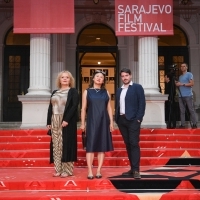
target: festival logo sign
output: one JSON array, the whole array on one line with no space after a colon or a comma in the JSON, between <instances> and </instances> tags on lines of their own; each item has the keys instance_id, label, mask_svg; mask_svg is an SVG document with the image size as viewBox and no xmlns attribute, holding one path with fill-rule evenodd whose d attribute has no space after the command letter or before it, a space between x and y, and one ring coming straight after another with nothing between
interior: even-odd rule
<instances>
[{"instance_id":1,"label":"festival logo sign","mask_svg":"<svg viewBox=\"0 0 200 200\"><path fill-rule=\"evenodd\" d=\"M134 35L141 35L139 36L146 35L173 35L173 0L115 0L115 27L117 36Z\"/></svg>"}]
</instances>

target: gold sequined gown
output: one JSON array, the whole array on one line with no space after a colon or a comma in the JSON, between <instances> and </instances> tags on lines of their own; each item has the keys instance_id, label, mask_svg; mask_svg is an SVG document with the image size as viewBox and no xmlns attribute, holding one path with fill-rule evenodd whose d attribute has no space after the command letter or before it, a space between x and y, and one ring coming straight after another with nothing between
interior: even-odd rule
<instances>
[{"instance_id":1,"label":"gold sequined gown","mask_svg":"<svg viewBox=\"0 0 200 200\"><path fill-rule=\"evenodd\" d=\"M73 166L74 166L73 162L63 162L61 161L62 155L62 147L63 143L62 138L62 128L61 124L62 124L63 115L65 107L67 100L69 89L65 89L67 90L59 90L55 92L51 98L51 100L53 111L51 122L52 133L53 153L54 164L56 172L61 173L67 173L68 175L72 175L73 173Z\"/></svg>"}]
</instances>

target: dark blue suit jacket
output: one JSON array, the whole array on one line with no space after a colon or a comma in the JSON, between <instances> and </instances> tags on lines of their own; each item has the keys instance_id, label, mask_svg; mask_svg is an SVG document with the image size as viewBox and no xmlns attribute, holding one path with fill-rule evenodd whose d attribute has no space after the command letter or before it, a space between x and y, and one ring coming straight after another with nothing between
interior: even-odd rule
<instances>
[{"instance_id":1,"label":"dark blue suit jacket","mask_svg":"<svg viewBox=\"0 0 200 200\"><path fill-rule=\"evenodd\" d=\"M141 122L142 122L145 111L146 103L145 98L144 91L143 87L139 84L134 83L131 85L129 85L125 98L125 116L127 120L138 120ZM117 124L120 114L120 96L122 89L123 88L118 88L116 93L115 104L115 120Z\"/></svg>"}]
</instances>

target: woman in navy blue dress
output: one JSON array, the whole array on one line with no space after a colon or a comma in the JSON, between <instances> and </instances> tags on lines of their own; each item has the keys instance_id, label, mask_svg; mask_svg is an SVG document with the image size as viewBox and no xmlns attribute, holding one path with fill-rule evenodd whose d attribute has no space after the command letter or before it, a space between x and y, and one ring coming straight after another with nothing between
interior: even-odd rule
<instances>
[{"instance_id":1,"label":"woman in navy blue dress","mask_svg":"<svg viewBox=\"0 0 200 200\"><path fill-rule=\"evenodd\" d=\"M113 151L113 148L111 132L113 131L113 119L112 110L110 102L110 96L109 92L105 88L105 72L98 70L96 70L94 74L88 89L83 92L82 100L81 119L81 127L82 131L86 131L87 140L86 141L86 157L88 169L88 174L87 178L92 179L94 178L92 170L92 166L94 158L94 153L97 152L98 164L96 175L95 178L102 178L101 171L101 167L102 167L105 155L105 152ZM87 115L87 120L86 118Z\"/></svg>"}]
</instances>

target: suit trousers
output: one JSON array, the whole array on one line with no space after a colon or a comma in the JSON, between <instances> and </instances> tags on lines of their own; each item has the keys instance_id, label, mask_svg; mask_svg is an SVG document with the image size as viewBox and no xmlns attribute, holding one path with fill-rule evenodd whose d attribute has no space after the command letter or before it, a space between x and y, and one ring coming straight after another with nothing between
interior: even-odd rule
<instances>
[{"instance_id":1,"label":"suit trousers","mask_svg":"<svg viewBox=\"0 0 200 200\"><path fill-rule=\"evenodd\" d=\"M125 144L132 172L133 171L140 171L140 148L139 144L140 138L140 131L141 123L136 120L127 120L125 116L126 115L120 115L118 122L118 126L123 138Z\"/></svg>"}]
</instances>

